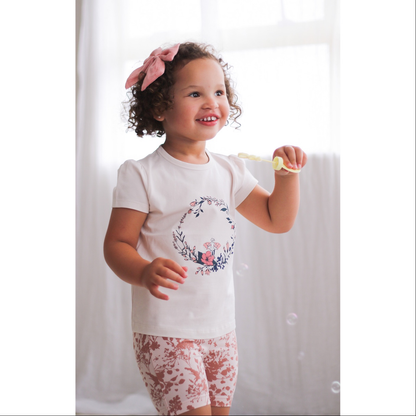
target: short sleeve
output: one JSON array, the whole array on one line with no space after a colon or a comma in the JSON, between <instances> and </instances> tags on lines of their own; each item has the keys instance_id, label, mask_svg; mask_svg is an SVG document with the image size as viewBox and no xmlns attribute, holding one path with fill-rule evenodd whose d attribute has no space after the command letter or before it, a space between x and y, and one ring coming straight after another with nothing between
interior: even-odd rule
<instances>
[{"instance_id":1,"label":"short sleeve","mask_svg":"<svg viewBox=\"0 0 416 416\"><path fill-rule=\"evenodd\" d=\"M233 167L234 173L234 188L235 206L237 207L243 202L256 186L258 182L247 168L243 160L234 155L230 155L229 159Z\"/></svg>"},{"instance_id":2,"label":"short sleeve","mask_svg":"<svg viewBox=\"0 0 416 416\"><path fill-rule=\"evenodd\" d=\"M148 182L148 178L145 170L139 162L132 160L128 160L119 167L118 173L117 184L113 191L113 208L127 208L147 213L149 213Z\"/></svg>"}]
</instances>

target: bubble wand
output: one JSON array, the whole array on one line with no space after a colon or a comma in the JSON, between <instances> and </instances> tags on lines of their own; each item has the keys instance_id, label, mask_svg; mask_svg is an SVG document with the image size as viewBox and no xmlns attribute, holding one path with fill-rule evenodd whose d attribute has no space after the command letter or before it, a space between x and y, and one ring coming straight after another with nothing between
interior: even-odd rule
<instances>
[{"instance_id":1,"label":"bubble wand","mask_svg":"<svg viewBox=\"0 0 416 416\"><path fill-rule=\"evenodd\" d=\"M246 153L238 153L238 157L251 160L257 161L261 161L265 162L272 163L273 169L276 170L284 169L290 172L291 172L297 173L301 171L297 169L291 169L287 167L283 164L283 160L281 157L277 156L273 159L273 161L260 158L259 156L251 155L250 155Z\"/></svg>"}]
</instances>

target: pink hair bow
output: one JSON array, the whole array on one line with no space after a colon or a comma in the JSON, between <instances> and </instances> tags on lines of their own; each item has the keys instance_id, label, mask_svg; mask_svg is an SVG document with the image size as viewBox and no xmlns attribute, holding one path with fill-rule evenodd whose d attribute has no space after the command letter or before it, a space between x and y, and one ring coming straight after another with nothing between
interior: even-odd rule
<instances>
[{"instance_id":1,"label":"pink hair bow","mask_svg":"<svg viewBox=\"0 0 416 416\"><path fill-rule=\"evenodd\" d=\"M126 81L125 88L128 89L138 81L139 75L142 72L146 74L141 87L141 91L143 91L153 82L164 73L165 69L165 65L164 61L172 61L178 51L180 44L177 44L164 50L160 48L153 51L148 58L144 61L143 65L132 72Z\"/></svg>"}]
</instances>

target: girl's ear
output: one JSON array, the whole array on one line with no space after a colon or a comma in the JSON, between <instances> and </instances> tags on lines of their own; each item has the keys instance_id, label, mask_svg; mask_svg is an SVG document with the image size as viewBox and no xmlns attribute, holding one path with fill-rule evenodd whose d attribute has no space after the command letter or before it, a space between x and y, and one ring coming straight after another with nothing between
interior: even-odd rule
<instances>
[{"instance_id":1,"label":"girl's ear","mask_svg":"<svg viewBox=\"0 0 416 416\"><path fill-rule=\"evenodd\" d=\"M154 115L154 118L158 121L162 122L164 120L164 116L156 115Z\"/></svg>"}]
</instances>

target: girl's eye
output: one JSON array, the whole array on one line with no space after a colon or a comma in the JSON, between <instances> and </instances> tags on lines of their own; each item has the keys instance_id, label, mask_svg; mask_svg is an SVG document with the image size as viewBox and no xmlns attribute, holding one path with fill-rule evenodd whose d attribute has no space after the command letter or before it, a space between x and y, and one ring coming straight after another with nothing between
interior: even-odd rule
<instances>
[{"instance_id":1,"label":"girl's eye","mask_svg":"<svg viewBox=\"0 0 416 416\"><path fill-rule=\"evenodd\" d=\"M224 95L224 91L220 90L216 92L216 95L219 96Z\"/></svg>"},{"instance_id":2,"label":"girl's eye","mask_svg":"<svg viewBox=\"0 0 416 416\"><path fill-rule=\"evenodd\" d=\"M193 92L189 95L192 97L199 97L199 93L197 92Z\"/></svg>"}]
</instances>

